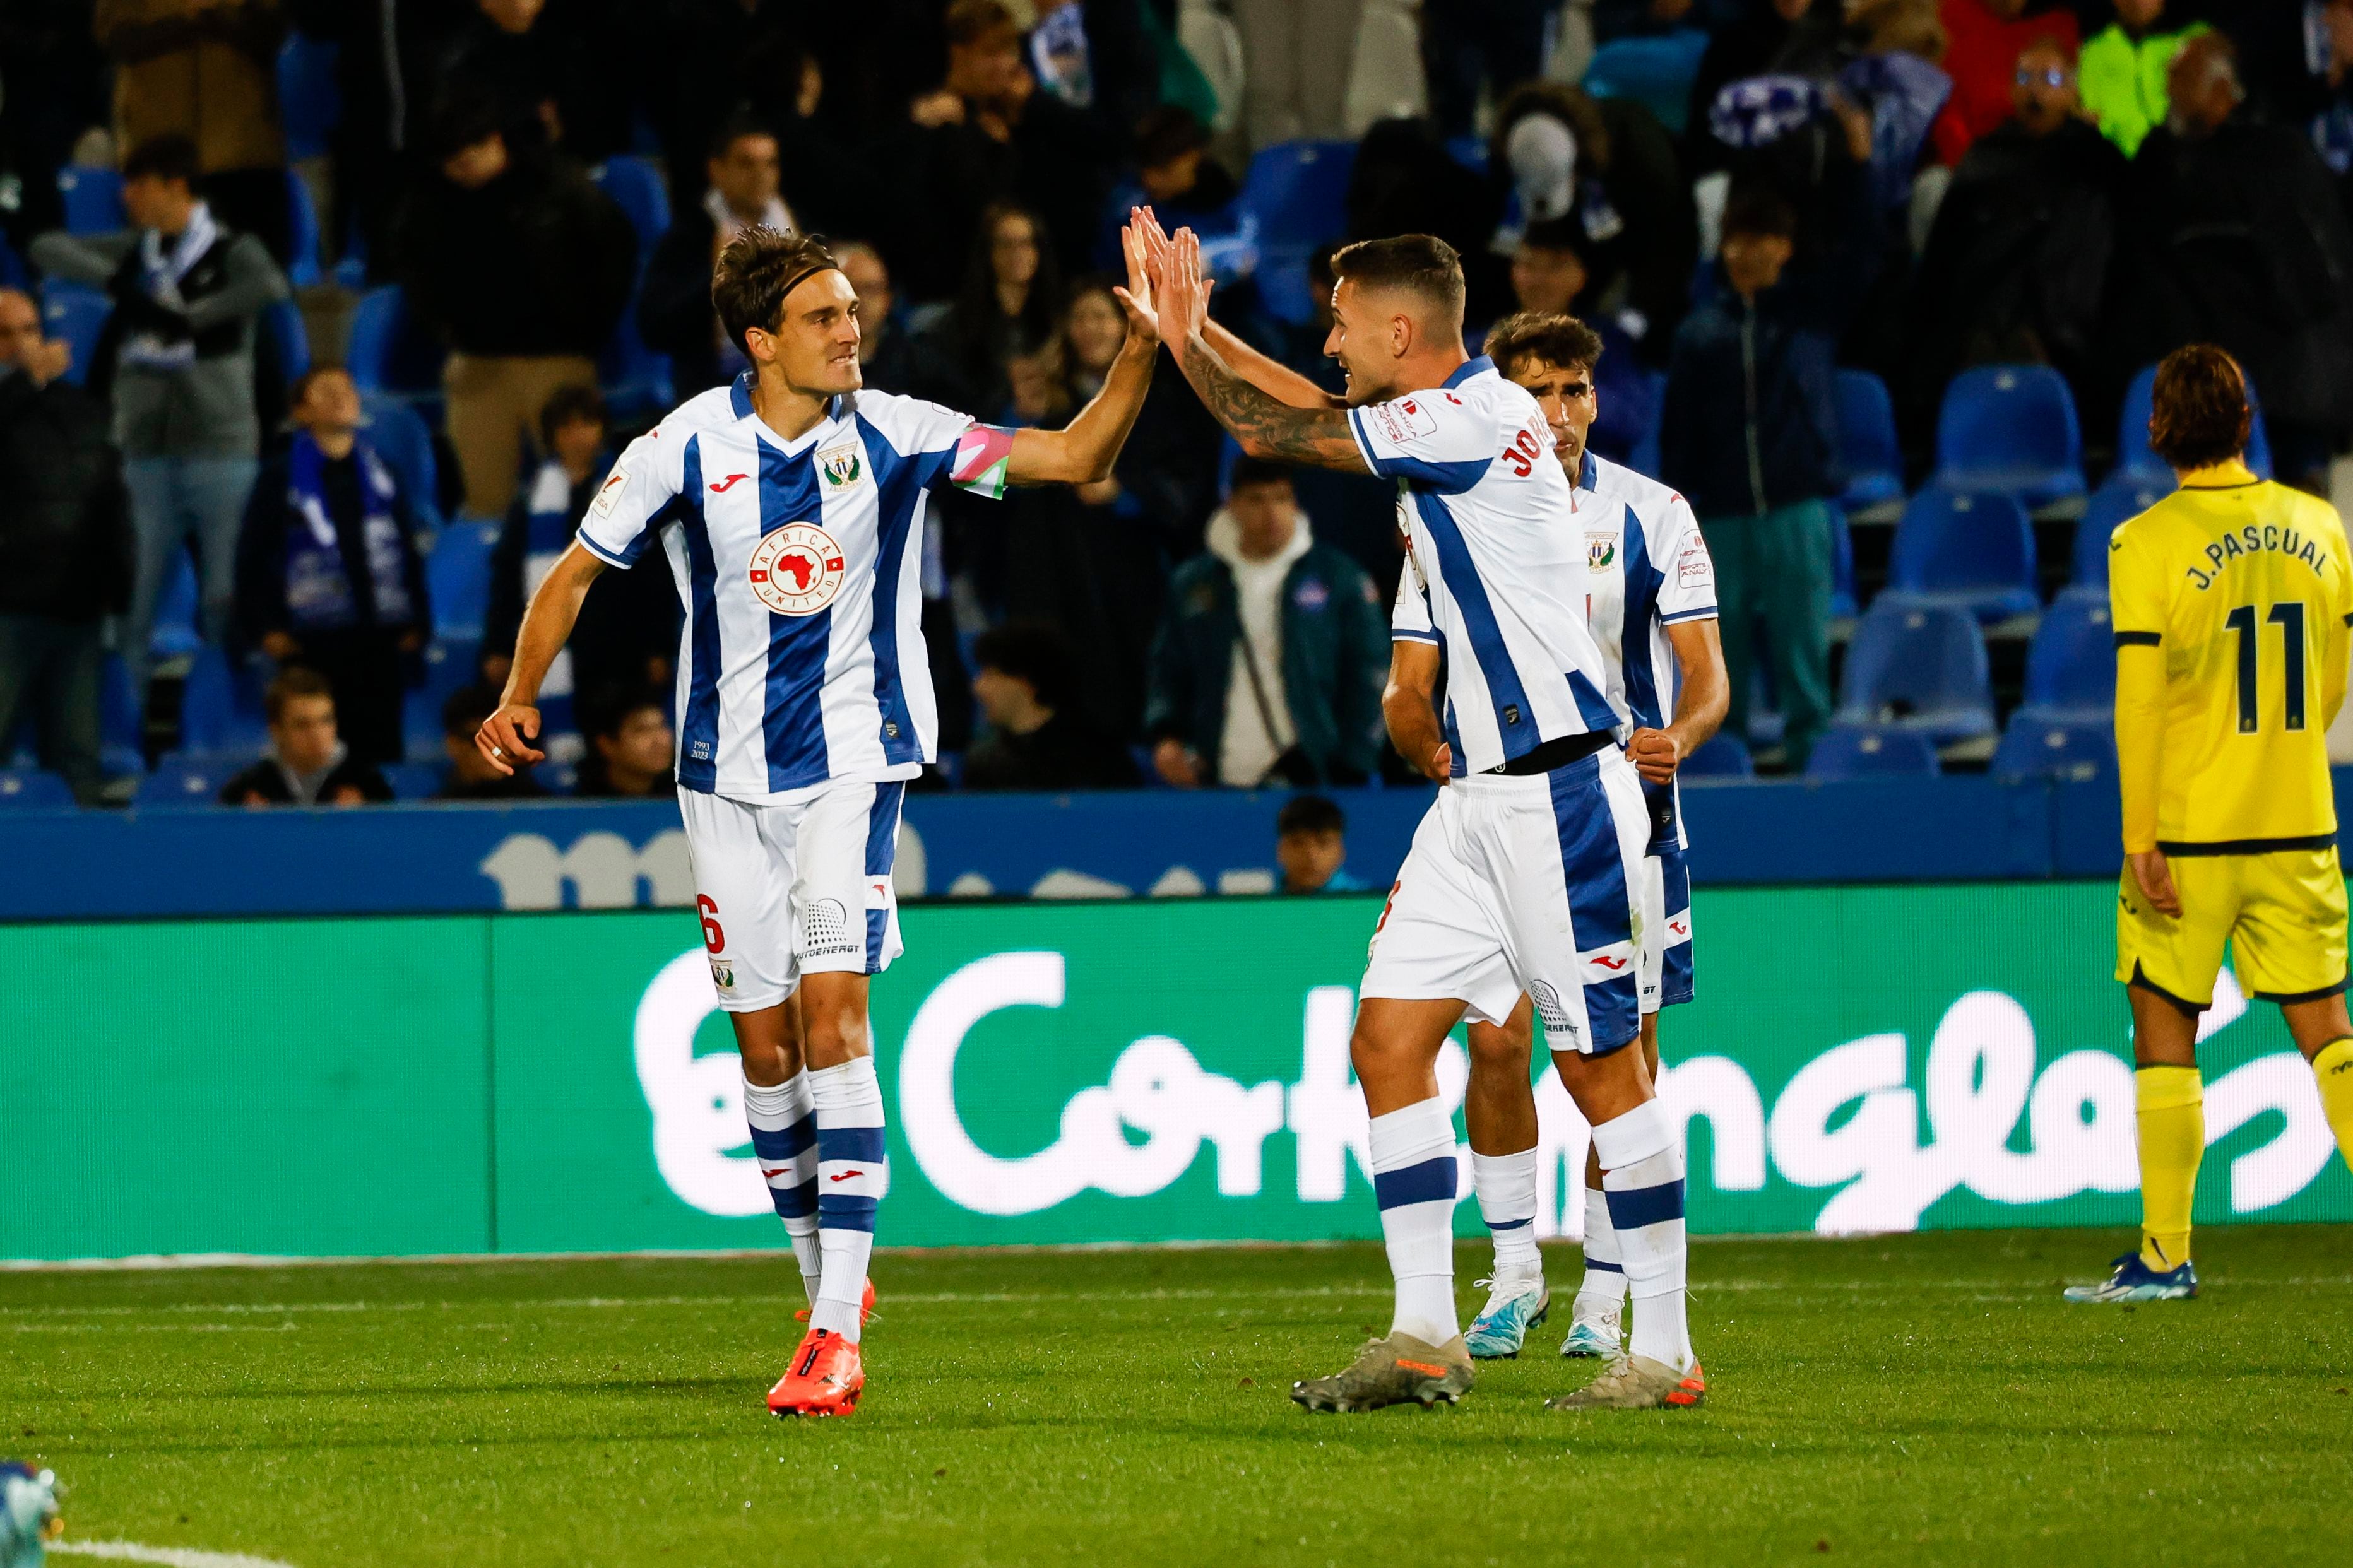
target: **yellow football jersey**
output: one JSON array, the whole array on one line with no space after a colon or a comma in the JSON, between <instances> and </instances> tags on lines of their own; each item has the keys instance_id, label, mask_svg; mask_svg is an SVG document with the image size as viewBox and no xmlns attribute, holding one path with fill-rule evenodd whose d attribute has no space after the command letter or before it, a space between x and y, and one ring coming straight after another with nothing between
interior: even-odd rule
<instances>
[{"instance_id":1,"label":"yellow football jersey","mask_svg":"<svg viewBox=\"0 0 2353 1568\"><path fill-rule=\"evenodd\" d=\"M2228 463L2189 474L2180 489L2117 528L2110 542L2111 605L2118 663L2116 720L2126 852L2189 845L2213 852L2260 852L2302 840L2333 840L2337 826L2324 734L2345 698L2353 592L2344 524L2329 504Z\"/></svg>"}]
</instances>

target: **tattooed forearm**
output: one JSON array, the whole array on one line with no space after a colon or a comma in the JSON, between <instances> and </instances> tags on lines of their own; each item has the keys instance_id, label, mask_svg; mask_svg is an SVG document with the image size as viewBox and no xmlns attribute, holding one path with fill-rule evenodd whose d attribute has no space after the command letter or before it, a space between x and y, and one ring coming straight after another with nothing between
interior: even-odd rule
<instances>
[{"instance_id":1,"label":"tattooed forearm","mask_svg":"<svg viewBox=\"0 0 2353 1568\"><path fill-rule=\"evenodd\" d=\"M1366 472L1367 468L1348 427L1346 412L1337 408L1301 408L1280 402L1235 374L1197 334L1187 341L1178 360L1179 367L1214 417L1250 455L1344 471Z\"/></svg>"}]
</instances>

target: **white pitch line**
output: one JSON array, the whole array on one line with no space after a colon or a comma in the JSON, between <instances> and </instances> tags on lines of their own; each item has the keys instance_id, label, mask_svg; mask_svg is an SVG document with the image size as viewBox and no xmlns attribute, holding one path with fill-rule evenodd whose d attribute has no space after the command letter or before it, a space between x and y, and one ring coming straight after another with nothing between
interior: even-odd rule
<instances>
[{"instance_id":1,"label":"white pitch line","mask_svg":"<svg viewBox=\"0 0 2353 1568\"><path fill-rule=\"evenodd\" d=\"M164 1568L293 1568L283 1562L243 1553L228 1553L190 1549L154 1546L119 1541L78 1541L61 1540L49 1544L47 1551L54 1554L70 1554L160 1565Z\"/></svg>"}]
</instances>

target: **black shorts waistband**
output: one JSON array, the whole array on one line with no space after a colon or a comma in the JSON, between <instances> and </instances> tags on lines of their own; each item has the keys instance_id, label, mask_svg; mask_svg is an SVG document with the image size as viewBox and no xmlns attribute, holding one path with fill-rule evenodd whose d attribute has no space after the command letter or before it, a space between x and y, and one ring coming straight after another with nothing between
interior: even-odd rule
<instances>
[{"instance_id":1,"label":"black shorts waistband","mask_svg":"<svg viewBox=\"0 0 2353 1568\"><path fill-rule=\"evenodd\" d=\"M1524 755L1482 772L1508 776L1534 776L1550 773L1592 756L1612 742L1614 738L1609 732L1599 731L1546 741Z\"/></svg>"},{"instance_id":2,"label":"black shorts waistband","mask_svg":"<svg viewBox=\"0 0 2353 1568\"><path fill-rule=\"evenodd\" d=\"M2198 842L2158 841L2157 848L2169 858L2185 858L2257 855L2280 852L2325 850L2335 847L2337 841L2334 834L2295 837L2268 838Z\"/></svg>"}]
</instances>

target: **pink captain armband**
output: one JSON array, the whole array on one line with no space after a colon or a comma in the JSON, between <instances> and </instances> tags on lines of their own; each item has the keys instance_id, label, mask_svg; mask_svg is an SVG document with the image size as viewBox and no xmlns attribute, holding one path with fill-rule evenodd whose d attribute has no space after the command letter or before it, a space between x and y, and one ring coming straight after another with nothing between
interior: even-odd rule
<instances>
[{"instance_id":1,"label":"pink captain armband","mask_svg":"<svg viewBox=\"0 0 2353 1568\"><path fill-rule=\"evenodd\" d=\"M1009 462L1016 431L976 423L960 435L949 469L950 482L958 488L991 500L1002 498L1009 481Z\"/></svg>"}]
</instances>

